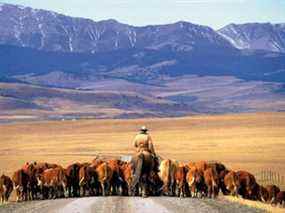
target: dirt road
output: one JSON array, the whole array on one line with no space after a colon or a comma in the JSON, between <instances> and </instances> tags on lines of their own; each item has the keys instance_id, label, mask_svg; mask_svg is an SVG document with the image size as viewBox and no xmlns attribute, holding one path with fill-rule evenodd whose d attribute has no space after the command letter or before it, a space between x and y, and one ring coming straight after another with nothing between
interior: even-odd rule
<instances>
[{"instance_id":1,"label":"dirt road","mask_svg":"<svg viewBox=\"0 0 285 213\"><path fill-rule=\"evenodd\" d=\"M232 213L239 212L263 212L263 211L227 201L222 198L222 197L215 200L183 198L183 199L171 197L150 197L145 199L138 197L84 197L86 198L48 200L8 204L0 207L0 213L7 213L9 212L18 213L89 213L93 212L100 213L174 213L178 212L180 213L184 212L191 213L222 212L228 212Z\"/></svg>"}]
</instances>

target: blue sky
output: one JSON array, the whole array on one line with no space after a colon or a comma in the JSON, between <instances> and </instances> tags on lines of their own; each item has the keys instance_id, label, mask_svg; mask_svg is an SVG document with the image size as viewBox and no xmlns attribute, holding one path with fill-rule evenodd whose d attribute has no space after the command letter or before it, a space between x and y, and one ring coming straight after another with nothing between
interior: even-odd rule
<instances>
[{"instance_id":1,"label":"blue sky","mask_svg":"<svg viewBox=\"0 0 285 213\"><path fill-rule=\"evenodd\" d=\"M217 29L231 23L264 22L281 23L285 23L285 0L5 0L0 2L5 3L17 4L56 11L67 15L90 18L96 21L112 18L124 23L139 26L154 24L160 24L171 23L182 20L198 24L207 25Z\"/></svg>"}]
</instances>

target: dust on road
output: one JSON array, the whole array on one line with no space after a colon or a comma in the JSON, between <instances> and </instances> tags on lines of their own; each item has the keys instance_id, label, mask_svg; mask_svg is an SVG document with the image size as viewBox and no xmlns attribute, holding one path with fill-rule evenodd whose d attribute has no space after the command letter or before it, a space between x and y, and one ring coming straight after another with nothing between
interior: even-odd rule
<instances>
[{"instance_id":1,"label":"dust on road","mask_svg":"<svg viewBox=\"0 0 285 213\"><path fill-rule=\"evenodd\" d=\"M185 212L190 213L226 212L235 213L238 212L264 212L264 211L224 200L222 197L215 200L205 199L186 198L166 197L151 197L147 198L135 197L121 197L115 196L113 197L90 197L70 199L65 199L51 200L14 203L8 204L0 207L0 213L49 213L126 213L181 213Z\"/></svg>"}]
</instances>

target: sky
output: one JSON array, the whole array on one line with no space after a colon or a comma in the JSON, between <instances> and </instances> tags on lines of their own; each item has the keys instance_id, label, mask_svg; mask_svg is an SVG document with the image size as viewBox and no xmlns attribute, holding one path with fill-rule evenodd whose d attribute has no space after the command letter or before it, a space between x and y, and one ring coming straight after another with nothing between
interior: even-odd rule
<instances>
[{"instance_id":1,"label":"sky","mask_svg":"<svg viewBox=\"0 0 285 213\"><path fill-rule=\"evenodd\" d=\"M173 23L182 20L197 24L206 25L218 29L230 23L266 22L277 23L285 23L285 0L4 0L0 0L1 3L7 3L28 6L35 8L50 10L72 16L89 18L97 21L109 19L115 19L120 22L132 25L138 26Z\"/></svg>"}]
</instances>

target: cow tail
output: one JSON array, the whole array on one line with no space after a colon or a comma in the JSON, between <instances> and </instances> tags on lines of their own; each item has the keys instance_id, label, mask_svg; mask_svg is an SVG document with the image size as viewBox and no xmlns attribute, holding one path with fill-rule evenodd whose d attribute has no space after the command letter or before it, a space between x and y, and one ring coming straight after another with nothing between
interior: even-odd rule
<instances>
[{"instance_id":1,"label":"cow tail","mask_svg":"<svg viewBox=\"0 0 285 213\"><path fill-rule=\"evenodd\" d=\"M79 186L81 186L84 180L84 176L80 179Z\"/></svg>"},{"instance_id":2,"label":"cow tail","mask_svg":"<svg viewBox=\"0 0 285 213\"><path fill-rule=\"evenodd\" d=\"M103 181L106 181L108 176L108 168L107 163L104 163L104 176Z\"/></svg>"},{"instance_id":3,"label":"cow tail","mask_svg":"<svg viewBox=\"0 0 285 213\"><path fill-rule=\"evenodd\" d=\"M168 184L171 184L172 183L171 172L171 161L168 159L166 162L166 166L168 163L168 167L167 165L168 169L166 171L166 175Z\"/></svg>"}]
</instances>

